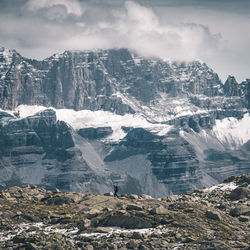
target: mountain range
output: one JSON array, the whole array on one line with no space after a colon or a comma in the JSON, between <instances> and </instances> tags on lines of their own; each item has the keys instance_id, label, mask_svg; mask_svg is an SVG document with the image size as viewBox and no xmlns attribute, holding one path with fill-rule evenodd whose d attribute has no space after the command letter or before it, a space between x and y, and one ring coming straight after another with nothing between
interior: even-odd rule
<instances>
[{"instance_id":1,"label":"mountain range","mask_svg":"<svg viewBox=\"0 0 250 250\"><path fill-rule=\"evenodd\" d=\"M144 57L126 49L97 50L89 51L66 51L61 54L56 54L41 61L25 58L15 51L0 47L0 184L2 189L13 185L34 184L49 189L58 188L64 191L103 193L110 191L113 184L118 184L122 193L148 194L157 197L172 194L179 194L189 190L219 183L229 176L250 173L250 129L249 125L250 93L250 78L239 84L232 75L223 84L216 73L202 61L180 62Z\"/></svg>"}]
</instances>

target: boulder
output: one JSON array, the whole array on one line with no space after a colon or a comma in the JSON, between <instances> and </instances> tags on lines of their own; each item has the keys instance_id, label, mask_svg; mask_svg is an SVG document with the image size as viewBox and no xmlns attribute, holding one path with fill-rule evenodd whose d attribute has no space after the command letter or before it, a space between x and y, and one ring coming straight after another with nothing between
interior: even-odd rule
<instances>
[{"instance_id":1,"label":"boulder","mask_svg":"<svg viewBox=\"0 0 250 250\"><path fill-rule=\"evenodd\" d=\"M104 193L104 196L113 196L114 195L113 192L107 192L109 193Z\"/></svg>"},{"instance_id":2,"label":"boulder","mask_svg":"<svg viewBox=\"0 0 250 250\"><path fill-rule=\"evenodd\" d=\"M237 207L230 209L230 210L229 214L234 217L239 217L237 216L243 215L250 216L250 207L248 206L237 206Z\"/></svg>"},{"instance_id":3,"label":"boulder","mask_svg":"<svg viewBox=\"0 0 250 250\"><path fill-rule=\"evenodd\" d=\"M129 205L127 205L126 209L129 210L134 210L141 211L144 209L140 206L131 204Z\"/></svg>"},{"instance_id":4,"label":"boulder","mask_svg":"<svg viewBox=\"0 0 250 250\"><path fill-rule=\"evenodd\" d=\"M136 200L140 197L138 195L134 194L131 194L127 195L128 198L134 200Z\"/></svg>"},{"instance_id":5,"label":"boulder","mask_svg":"<svg viewBox=\"0 0 250 250\"><path fill-rule=\"evenodd\" d=\"M160 206L156 208L153 208L150 212L150 213L160 215L165 215L169 213L169 210L167 208Z\"/></svg>"},{"instance_id":6,"label":"boulder","mask_svg":"<svg viewBox=\"0 0 250 250\"><path fill-rule=\"evenodd\" d=\"M142 194L140 197L143 199L152 199L152 196L146 194Z\"/></svg>"},{"instance_id":7,"label":"boulder","mask_svg":"<svg viewBox=\"0 0 250 250\"><path fill-rule=\"evenodd\" d=\"M156 221L152 218L148 216L141 216L130 214L110 214L99 219L98 224L98 226L110 227L111 226L116 227L120 227L129 229L146 228L150 228L155 226L156 225Z\"/></svg>"},{"instance_id":8,"label":"boulder","mask_svg":"<svg viewBox=\"0 0 250 250\"><path fill-rule=\"evenodd\" d=\"M220 213L219 213L216 211L207 210L205 214L206 217L213 220L216 220L220 221L221 220L221 216Z\"/></svg>"},{"instance_id":9,"label":"boulder","mask_svg":"<svg viewBox=\"0 0 250 250\"><path fill-rule=\"evenodd\" d=\"M247 216L242 216L242 215L239 217L239 221L244 222L248 222L249 221L249 217Z\"/></svg>"},{"instance_id":10,"label":"boulder","mask_svg":"<svg viewBox=\"0 0 250 250\"><path fill-rule=\"evenodd\" d=\"M54 196L56 197L51 197L42 199L41 201L49 205L60 205L74 203L74 200L72 198L65 196Z\"/></svg>"},{"instance_id":11,"label":"boulder","mask_svg":"<svg viewBox=\"0 0 250 250\"><path fill-rule=\"evenodd\" d=\"M138 248L138 245L136 241L132 239L133 240L131 240L125 245L130 249L134 249Z\"/></svg>"},{"instance_id":12,"label":"boulder","mask_svg":"<svg viewBox=\"0 0 250 250\"><path fill-rule=\"evenodd\" d=\"M87 219L83 220L81 220L77 222L77 226L80 231L84 231L88 229L90 227L91 223L91 221Z\"/></svg>"},{"instance_id":13,"label":"boulder","mask_svg":"<svg viewBox=\"0 0 250 250\"><path fill-rule=\"evenodd\" d=\"M94 232L103 233L108 233L112 232L112 229L107 227L98 227L94 229Z\"/></svg>"},{"instance_id":14,"label":"boulder","mask_svg":"<svg viewBox=\"0 0 250 250\"><path fill-rule=\"evenodd\" d=\"M232 191L229 196L230 199L233 200L238 200L246 198L249 198L250 196L250 192L248 188L242 187L238 187Z\"/></svg>"},{"instance_id":15,"label":"boulder","mask_svg":"<svg viewBox=\"0 0 250 250\"><path fill-rule=\"evenodd\" d=\"M143 235L139 232L133 232L132 236L130 237L133 239L144 239Z\"/></svg>"}]
</instances>

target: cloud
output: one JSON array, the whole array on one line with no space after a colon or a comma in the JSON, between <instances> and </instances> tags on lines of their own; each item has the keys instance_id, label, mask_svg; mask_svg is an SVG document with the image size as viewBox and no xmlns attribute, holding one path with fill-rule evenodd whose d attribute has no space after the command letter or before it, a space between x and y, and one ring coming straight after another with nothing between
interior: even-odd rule
<instances>
[{"instance_id":1,"label":"cloud","mask_svg":"<svg viewBox=\"0 0 250 250\"><path fill-rule=\"evenodd\" d=\"M115 10L111 12L112 17L111 20L99 20L92 24L84 22L78 22L75 28L75 32L64 40L61 40L59 45L66 49L79 49L77 50L100 48L106 49L113 48L128 48L136 51L145 56L157 56L165 59L178 60L192 60L199 57L214 54L218 46L220 39L219 34L212 34L206 26L192 23L170 24L163 25L159 17L152 10L132 1L126 1L124 10Z\"/></svg>"},{"instance_id":2,"label":"cloud","mask_svg":"<svg viewBox=\"0 0 250 250\"><path fill-rule=\"evenodd\" d=\"M143 6L133 1L126 1L121 8L107 10L106 15L102 15L103 10L94 5L88 7L88 12L84 13L84 5L76 0L30 0L24 5L23 12L27 11L34 14L19 19L17 24L17 20L8 16L0 18L0 20L8 20L8 26L4 22L0 22L0 29L1 33L5 34L5 39L10 40L15 39L19 47L26 48L37 48L44 52L46 47L50 52L54 47L56 51L93 49L128 48L137 52L145 56L157 56L165 59L178 60L191 60L208 56L214 55L219 45L220 37L218 34L212 34L207 26L193 23L186 23L170 24L162 23L161 18L155 14L151 8ZM78 16L77 20L71 20L67 19L68 14ZM43 19L42 14L47 16L49 20ZM36 15L38 11L41 15ZM90 15L93 19L89 19Z\"/></svg>"},{"instance_id":3,"label":"cloud","mask_svg":"<svg viewBox=\"0 0 250 250\"><path fill-rule=\"evenodd\" d=\"M25 4L24 8L34 13L39 12L39 11L44 13L48 19L52 20L57 19L65 18L69 15L73 15L79 17L83 14L84 10L80 4L77 0L38 0L40 1L34 0L30 0Z\"/></svg>"},{"instance_id":4,"label":"cloud","mask_svg":"<svg viewBox=\"0 0 250 250\"><path fill-rule=\"evenodd\" d=\"M202 55L212 54L215 52L220 40L220 35L216 34L212 34L206 26L192 23L168 24L163 25L160 21L159 17L150 9L128 0L125 5L126 9L124 13L116 13L117 20L112 27L117 35L120 42L120 46L127 47L134 49L145 55L150 55L179 60L191 60L199 57Z\"/></svg>"},{"instance_id":5,"label":"cloud","mask_svg":"<svg viewBox=\"0 0 250 250\"><path fill-rule=\"evenodd\" d=\"M247 6L245 0L238 0L236 12L231 11L236 4L233 0L224 8L222 3L218 3L214 0L209 1L189 0L175 0L133 0L104 0L22 0L0 1L0 45L17 49L25 56L40 59L47 57L54 53L70 50L123 48L128 48L146 56L157 56L165 59L176 60L191 60L199 58L207 63L224 78L229 74L233 74L242 80L249 76L248 60L250 37L248 30L250 23L250 18Z\"/></svg>"}]
</instances>

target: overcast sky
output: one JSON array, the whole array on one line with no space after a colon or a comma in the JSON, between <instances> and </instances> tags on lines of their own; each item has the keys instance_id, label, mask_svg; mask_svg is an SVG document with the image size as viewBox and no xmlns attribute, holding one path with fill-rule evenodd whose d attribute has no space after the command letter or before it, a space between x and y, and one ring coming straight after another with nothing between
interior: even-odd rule
<instances>
[{"instance_id":1,"label":"overcast sky","mask_svg":"<svg viewBox=\"0 0 250 250\"><path fill-rule=\"evenodd\" d=\"M136 0L132 1L120 0L0 0L0 45L9 48L14 48L24 56L39 59L45 58L55 53L67 50L79 50L99 48L104 49L126 47L146 56L158 56L165 59L176 60L188 60L201 59L214 69L224 81L228 75L234 75L239 82L250 77L250 0Z\"/></svg>"}]
</instances>

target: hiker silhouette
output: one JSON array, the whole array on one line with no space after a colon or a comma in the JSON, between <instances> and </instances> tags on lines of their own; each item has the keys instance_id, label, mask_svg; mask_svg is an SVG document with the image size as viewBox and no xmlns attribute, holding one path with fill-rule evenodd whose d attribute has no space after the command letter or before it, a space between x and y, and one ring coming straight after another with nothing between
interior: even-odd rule
<instances>
[{"instance_id":1,"label":"hiker silhouette","mask_svg":"<svg viewBox=\"0 0 250 250\"><path fill-rule=\"evenodd\" d=\"M118 191L118 186L116 185L114 185L114 197L118 197L117 193Z\"/></svg>"}]
</instances>

